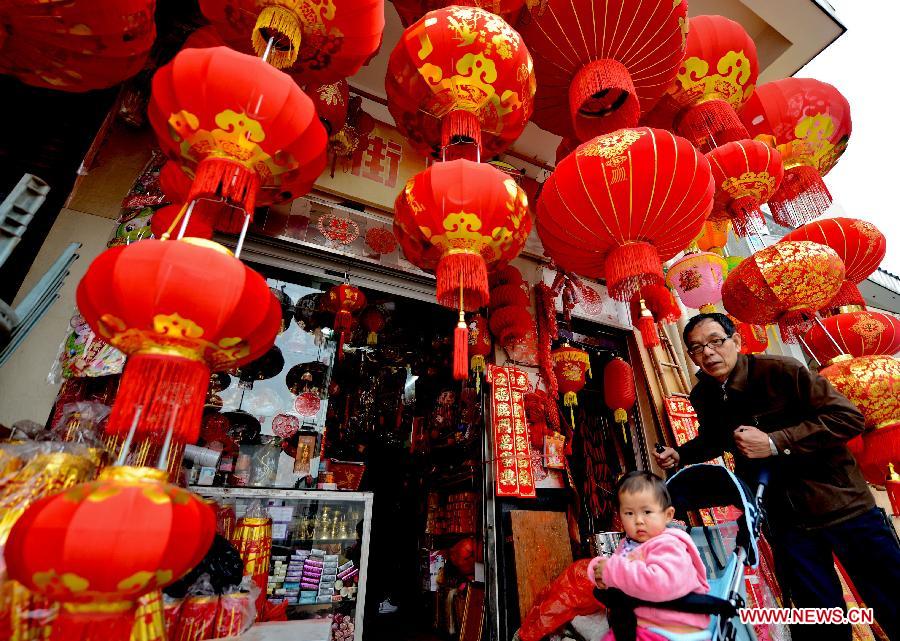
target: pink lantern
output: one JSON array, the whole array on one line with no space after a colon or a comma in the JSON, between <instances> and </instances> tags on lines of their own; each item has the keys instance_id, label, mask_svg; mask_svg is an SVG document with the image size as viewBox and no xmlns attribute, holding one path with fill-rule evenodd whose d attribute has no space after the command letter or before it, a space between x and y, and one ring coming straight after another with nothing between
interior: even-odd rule
<instances>
[{"instance_id":1,"label":"pink lantern","mask_svg":"<svg viewBox=\"0 0 900 641\"><path fill-rule=\"evenodd\" d=\"M722 256L709 252L700 252L688 254L674 263L667 271L666 280L667 285L675 290L686 307L698 309L703 313L716 312L715 304L721 301L721 292L728 270L727 262Z\"/></svg>"}]
</instances>

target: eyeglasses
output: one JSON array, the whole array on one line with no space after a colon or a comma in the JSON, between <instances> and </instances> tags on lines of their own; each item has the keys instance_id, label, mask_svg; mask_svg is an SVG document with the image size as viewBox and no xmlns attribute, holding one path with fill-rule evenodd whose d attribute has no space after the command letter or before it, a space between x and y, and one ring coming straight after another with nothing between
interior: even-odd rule
<instances>
[{"instance_id":1,"label":"eyeglasses","mask_svg":"<svg viewBox=\"0 0 900 641\"><path fill-rule=\"evenodd\" d=\"M718 351L725 343L725 342L733 337L730 335L729 337L713 339L704 344L694 345L687 350L691 356L698 356L704 352L707 347L711 347L714 351Z\"/></svg>"}]
</instances>

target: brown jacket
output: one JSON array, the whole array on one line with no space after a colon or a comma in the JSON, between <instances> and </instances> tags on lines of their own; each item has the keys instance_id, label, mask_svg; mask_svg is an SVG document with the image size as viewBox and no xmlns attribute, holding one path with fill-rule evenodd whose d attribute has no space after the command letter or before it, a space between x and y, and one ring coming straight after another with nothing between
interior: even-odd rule
<instances>
[{"instance_id":1,"label":"brown jacket","mask_svg":"<svg viewBox=\"0 0 900 641\"><path fill-rule=\"evenodd\" d=\"M690 397L700 421L699 436L678 448L682 465L713 459L728 450L734 454L737 475L752 484L760 463L770 466L771 479L767 494L769 523L812 528L832 525L861 514L874 507L874 500L853 457L844 444L864 430L864 418L850 401L834 389L828 381L791 358L764 355L750 356L740 354L734 369L724 385L700 371ZM769 434L779 452L778 456L756 460L747 459L737 452L732 433L738 425L752 425Z\"/></svg>"}]
</instances>

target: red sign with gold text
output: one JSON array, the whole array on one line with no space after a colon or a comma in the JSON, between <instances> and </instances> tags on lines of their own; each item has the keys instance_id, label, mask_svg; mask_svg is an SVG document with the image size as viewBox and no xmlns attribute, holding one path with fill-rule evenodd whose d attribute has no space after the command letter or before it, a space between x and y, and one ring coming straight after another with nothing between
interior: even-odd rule
<instances>
[{"instance_id":1,"label":"red sign with gold text","mask_svg":"<svg viewBox=\"0 0 900 641\"><path fill-rule=\"evenodd\" d=\"M527 498L536 497L535 485L530 452L530 441L525 411L524 396L528 389L528 375L522 370L512 367L501 367L489 364L486 379L491 385L491 401L495 448L494 447L496 487L496 496L511 496Z\"/></svg>"}]
</instances>

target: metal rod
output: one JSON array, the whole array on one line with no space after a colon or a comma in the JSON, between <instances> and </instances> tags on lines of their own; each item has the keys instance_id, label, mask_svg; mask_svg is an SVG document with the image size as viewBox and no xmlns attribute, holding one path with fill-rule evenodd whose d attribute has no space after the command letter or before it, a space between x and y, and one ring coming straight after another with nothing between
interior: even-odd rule
<instances>
[{"instance_id":1,"label":"metal rod","mask_svg":"<svg viewBox=\"0 0 900 641\"><path fill-rule=\"evenodd\" d=\"M168 458L174 430L174 426L170 426L167 431L165 438L156 467L161 470L166 471L168 470Z\"/></svg>"},{"instance_id":2,"label":"metal rod","mask_svg":"<svg viewBox=\"0 0 900 641\"><path fill-rule=\"evenodd\" d=\"M187 209L182 220L178 235L176 239L181 240L185 233L190 219L192 214L192 211L196 202L196 199L192 200Z\"/></svg>"},{"instance_id":3,"label":"metal rod","mask_svg":"<svg viewBox=\"0 0 900 641\"><path fill-rule=\"evenodd\" d=\"M803 337L798 335L797 337L800 342L810 356L816 363L817 367L821 366L821 363L817 357L807 344L803 338Z\"/></svg>"},{"instance_id":4,"label":"metal rod","mask_svg":"<svg viewBox=\"0 0 900 641\"><path fill-rule=\"evenodd\" d=\"M240 256L248 230L250 221L250 214L245 212L245 217L244 221L238 240L234 254L235 258L240 258Z\"/></svg>"},{"instance_id":5,"label":"metal rod","mask_svg":"<svg viewBox=\"0 0 900 641\"><path fill-rule=\"evenodd\" d=\"M272 50L275 38L274 36L269 38L267 43L266 48L262 56L262 61L266 62Z\"/></svg>"},{"instance_id":6,"label":"metal rod","mask_svg":"<svg viewBox=\"0 0 900 641\"><path fill-rule=\"evenodd\" d=\"M837 350L838 350L839 354L844 355L845 353L841 347L836 341L831 334L825 327L818 316L819 315L814 315L813 318L815 322L822 330L830 340Z\"/></svg>"},{"instance_id":7,"label":"metal rod","mask_svg":"<svg viewBox=\"0 0 900 641\"><path fill-rule=\"evenodd\" d=\"M142 411L142 406L136 406L132 422L127 437L120 450L116 463L117 466L125 465L127 454L131 446L136 430Z\"/></svg>"}]
</instances>

